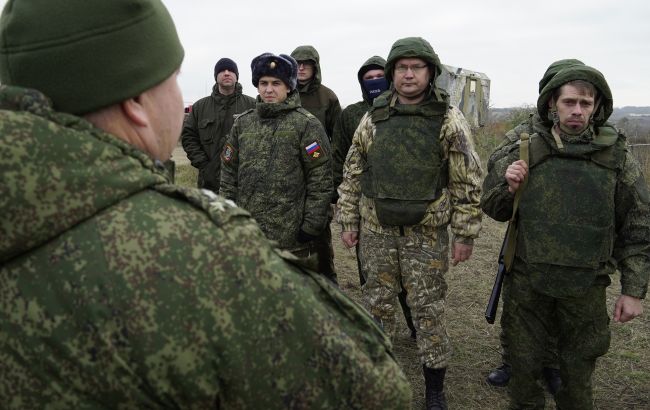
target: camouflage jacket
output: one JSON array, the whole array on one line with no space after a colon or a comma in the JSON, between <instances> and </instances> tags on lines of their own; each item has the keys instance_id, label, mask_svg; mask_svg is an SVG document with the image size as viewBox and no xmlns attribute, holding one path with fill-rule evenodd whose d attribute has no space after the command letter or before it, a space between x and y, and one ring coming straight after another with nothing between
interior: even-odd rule
<instances>
[{"instance_id":1,"label":"camouflage jacket","mask_svg":"<svg viewBox=\"0 0 650 410\"><path fill-rule=\"evenodd\" d=\"M239 114L255 106L255 99L243 94L241 84L237 83L235 93L228 95L224 95L219 92L217 83L214 85L212 94L197 101L192 106L192 111L188 113L185 119L182 132L182 145L192 165L199 170L198 187L205 188L218 192L220 176L220 154L223 148L227 135L232 127L235 115Z\"/></svg>"},{"instance_id":2,"label":"camouflage jacket","mask_svg":"<svg viewBox=\"0 0 650 410\"><path fill-rule=\"evenodd\" d=\"M49 101L39 92L0 86L0 170L3 179L0 188L0 377L0 401L2 409L164 409L317 409L408 409L411 395L408 382L390 353L389 342L366 312L319 276L294 265L274 250L246 211L208 191L181 188L167 183L167 174L145 154L78 117L52 111Z\"/></svg>"},{"instance_id":3,"label":"camouflage jacket","mask_svg":"<svg viewBox=\"0 0 650 410\"><path fill-rule=\"evenodd\" d=\"M443 149L444 160L448 162L447 187L435 201L431 202L423 219L419 224L420 230L434 230L449 224L455 241L472 245L480 230L482 213L479 206L481 190L481 172L480 161L474 149L471 133L468 125L461 112L456 107L450 107L443 123L439 138ZM373 140L375 128L370 115L365 115L362 119L353 139L343 170L343 181L338 188L339 200L337 204L338 210L338 220L344 231L359 231L361 225L373 232L399 234L399 227L386 226L379 223L374 207L374 200L365 196L361 192L360 182L368 150ZM411 227L404 227L407 232Z\"/></svg>"},{"instance_id":4,"label":"camouflage jacket","mask_svg":"<svg viewBox=\"0 0 650 410\"><path fill-rule=\"evenodd\" d=\"M292 92L284 102L271 104L258 101L256 109L247 112L237 118L222 155L221 194L249 211L269 238L278 242L282 249L295 250L305 246L296 240L299 229L310 235L318 236L326 226L328 206L332 193L331 154L330 146L322 127L314 116L300 107L297 92Z\"/></svg>"},{"instance_id":5,"label":"camouflage jacket","mask_svg":"<svg viewBox=\"0 0 650 410\"><path fill-rule=\"evenodd\" d=\"M591 274L596 283L607 285L610 281L607 275L618 269L621 274L622 294L643 298L646 294L650 272L650 195L638 161L625 146L624 136L607 123L601 128L600 135L608 130L623 148L622 159L617 166L616 186L613 195L615 212L611 224L614 228L613 246L611 250L611 262L603 264ZM487 175L484 181L481 205L486 214L498 221L507 221L512 215L514 195L509 193L504 175L507 168L511 163L519 159L519 143L521 134L537 135L551 147L555 147L548 125L541 123L539 115L535 114L526 121L507 133L503 142L489 158ZM537 287L549 292L571 292L572 277L578 274L577 269L555 265L545 266L542 272L533 266L526 268ZM535 154L533 144L530 148L531 160ZM571 193L577 196L581 190L577 189ZM545 161L553 161L555 157L551 156ZM547 206L541 203L537 205L543 209ZM562 144L572 144L564 140ZM531 175L536 169L531 168ZM550 199L554 203L559 201ZM596 139L593 144L599 143Z\"/></svg>"}]
</instances>

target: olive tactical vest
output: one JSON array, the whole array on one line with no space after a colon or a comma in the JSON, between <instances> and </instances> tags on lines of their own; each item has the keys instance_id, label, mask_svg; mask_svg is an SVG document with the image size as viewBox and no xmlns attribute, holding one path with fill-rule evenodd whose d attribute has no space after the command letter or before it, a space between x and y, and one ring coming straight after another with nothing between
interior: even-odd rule
<instances>
[{"instance_id":1,"label":"olive tactical vest","mask_svg":"<svg viewBox=\"0 0 650 410\"><path fill-rule=\"evenodd\" d=\"M366 163L361 179L361 188L364 195L374 199L377 215L380 223L393 226L414 225L421 221L429 204L439 196L442 188L446 185L446 164L439 139L442 126L448 107L447 103L431 100L419 105L398 105L393 102L389 105L377 107L372 111L372 119L376 129L374 137L367 154Z\"/></svg>"},{"instance_id":2,"label":"olive tactical vest","mask_svg":"<svg viewBox=\"0 0 650 410\"><path fill-rule=\"evenodd\" d=\"M596 269L611 258L615 234L615 196L617 176L623 165L626 153L625 140L617 135L614 129L607 127L600 127L601 132L591 143L565 143L563 149L558 149L548 132L539 132L531 135L528 185L522 194L519 212L519 230L516 254L527 263L580 268L590 271Z\"/></svg>"}]
</instances>

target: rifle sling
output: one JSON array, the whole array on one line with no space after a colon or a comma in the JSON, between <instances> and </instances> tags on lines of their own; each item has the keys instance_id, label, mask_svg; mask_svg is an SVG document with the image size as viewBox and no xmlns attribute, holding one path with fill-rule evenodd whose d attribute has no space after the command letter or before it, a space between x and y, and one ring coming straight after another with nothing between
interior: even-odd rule
<instances>
[{"instance_id":1,"label":"rifle sling","mask_svg":"<svg viewBox=\"0 0 650 410\"><path fill-rule=\"evenodd\" d=\"M512 215L509 224L508 235L506 239L506 246L504 254L504 264L507 272L510 272L514 259L516 247L517 230L517 213L522 191L524 190L528 180L528 174L515 193ZM529 164L529 133L522 133L520 139L520 159Z\"/></svg>"}]
</instances>

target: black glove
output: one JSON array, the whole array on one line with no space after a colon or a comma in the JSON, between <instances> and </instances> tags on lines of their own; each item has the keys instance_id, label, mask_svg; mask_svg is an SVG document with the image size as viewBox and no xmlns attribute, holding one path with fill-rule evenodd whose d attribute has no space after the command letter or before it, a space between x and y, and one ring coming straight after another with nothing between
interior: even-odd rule
<instances>
[{"instance_id":1,"label":"black glove","mask_svg":"<svg viewBox=\"0 0 650 410\"><path fill-rule=\"evenodd\" d=\"M316 236L308 234L301 229L300 228L298 232L296 238L299 243L306 243L312 241L316 239Z\"/></svg>"}]
</instances>

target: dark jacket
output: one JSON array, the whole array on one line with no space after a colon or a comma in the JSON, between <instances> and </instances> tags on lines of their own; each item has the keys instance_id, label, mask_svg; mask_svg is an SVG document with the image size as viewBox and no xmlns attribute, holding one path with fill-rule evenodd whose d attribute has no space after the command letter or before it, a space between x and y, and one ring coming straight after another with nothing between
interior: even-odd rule
<instances>
[{"instance_id":1,"label":"dark jacket","mask_svg":"<svg viewBox=\"0 0 650 410\"><path fill-rule=\"evenodd\" d=\"M358 78L361 87L363 99L346 107L342 112L335 126L332 136L333 162L333 179L335 190L332 202L335 203L337 198L336 189L342 181L342 175L343 165L349 149L352 143L352 139L362 117L372 106L371 102L364 91L362 76L367 71L368 66L373 66L384 67L386 62L383 58L375 56L367 60L360 68Z\"/></svg>"},{"instance_id":2,"label":"dark jacket","mask_svg":"<svg viewBox=\"0 0 650 410\"><path fill-rule=\"evenodd\" d=\"M310 46L300 46L295 49L291 56L298 61L312 60L314 64L314 78L305 85L298 84L298 90L300 94L300 102L302 107L314 115L321 123L325 129L328 137L331 140L335 124L341 112L341 107L337 96L333 91L321 83L322 79L318 53L314 47Z\"/></svg>"},{"instance_id":3,"label":"dark jacket","mask_svg":"<svg viewBox=\"0 0 650 410\"><path fill-rule=\"evenodd\" d=\"M220 174L220 160L219 156L223 148L226 136L232 127L235 115L239 114L255 106L255 99L243 94L241 85L237 82L235 93L226 96L220 93L217 84L214 85L212 94L199 100L193 104L192 110L186 117L182 132L182 144L192 165L199 170L198 187L212 190L218 193Z\"/></svg>"}]
</instances>

